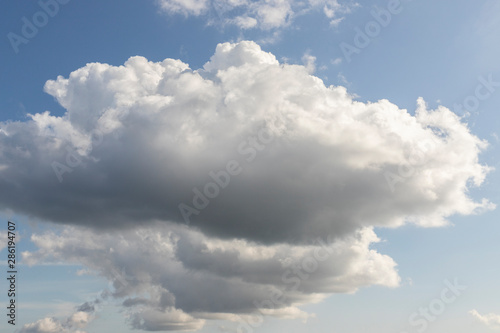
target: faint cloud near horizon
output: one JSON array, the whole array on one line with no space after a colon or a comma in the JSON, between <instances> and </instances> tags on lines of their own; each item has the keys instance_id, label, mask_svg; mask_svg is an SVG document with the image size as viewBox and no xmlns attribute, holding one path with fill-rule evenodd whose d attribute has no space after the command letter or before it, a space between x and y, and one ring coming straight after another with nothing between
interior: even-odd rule
<instances>
[{"instance_id":1,"label":"faint cloud near horizon","mask_svg":"<svg viewBox=\"0 0 500 333\"><path fill-rule=\"evenodd\" d=\"M477 310L473 309L473 310L469 311L469 314L473 316L476 320L488 327L492 329L496 329L496 330L500 329L500 314L489 313L485 315L481 315Z\"/></svg>"}]
</instances>

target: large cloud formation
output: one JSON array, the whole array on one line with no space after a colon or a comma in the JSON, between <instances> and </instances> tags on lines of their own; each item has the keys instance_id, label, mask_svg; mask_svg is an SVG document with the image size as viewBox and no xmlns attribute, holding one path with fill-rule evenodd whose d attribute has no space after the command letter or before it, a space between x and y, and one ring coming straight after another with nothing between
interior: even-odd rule
<instances>
[{"instance_id":1,"label":"large cloud formation","mask_svg":"<svg viewBox=\"0 0 500 333\"><path fill-rule=\"evenodd\" d=\"M487 144L475 137L456 115L444 107L429 112L421 100L414 116L386 100L370 103L355 102L343 87L326 87L320 79L310 75L303 66L280 64L272 54L264 52L253 42L219 44L215 54L203 69L193 70L180 61L170 59L154 64L141 57L132 57L121 67L92 63L72 73L69 77L47 82L45 88L68 112L62 117L51 116L48 112L33 115L31 121L2 123L0 129L2 165L0 173L0 206L50 221L106 228L140 225L155 220L190 223L210 235L225 238L242 238L270 244L278 242L303 243L323 235L334 234L340 237L365 227L401 225L407 221L427 226L444 225L446 217L456 213L469 214L492 206L487 200L477 204L468 197L468 186L481 184L489 168L478 163L478 154Z\"/></svg>"},{"instance_id":2,"label":"large cloud formation","mask_svg":"<svg viewBox=\"0 0 500 333\"><path fill-rule=\"evenodd\" d=\"M490 168L479 163L478 154L488 144L474 136L460 118L444 107L429 111L421 98L414 116L386 100L366 103L353 100L344 87L326 86L304 66L281 64L253 42L219 44L214 55L201 69L194 70L179 60L167 59L155 64L142 57L132 57L122 66L93 63L46 83L45 88L67 111L61 118L46 112L32 115L30 121L0 123L0 208L69 226L60 233L35 234L32 239L40 250L22 254L30 265L49 261L78 262L114 282L113 297L123 300L131 327L147 330L199 329L207 319L236 320L259 313L283 317L308 317L298 306L317 301L332 293L351 292L365 285L398 286L399 278L392 259L369 248L378 241L373 227L394 227L409 223L425 226L443 226L452 214L472 214L495 206L486 200L477 203L468 196L468 188L481 185ZM59 324L48 319L27 328Z\"/></svg>"}]
</instances>

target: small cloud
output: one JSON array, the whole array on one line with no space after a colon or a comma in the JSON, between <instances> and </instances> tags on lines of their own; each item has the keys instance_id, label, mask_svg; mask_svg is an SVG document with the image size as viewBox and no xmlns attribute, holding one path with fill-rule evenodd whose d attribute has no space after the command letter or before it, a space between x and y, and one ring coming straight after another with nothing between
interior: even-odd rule
<instances>
[{"instance_id":1,"label":"small cloud","mask_svg":"<svg viewBox=\"0 0 500 333\"><path fill-rule=\"evenodd\" d=\"M334 27L337 27L344 19L344 17L339 18L335 19L334 19L330 21L330 25Z\"/></svg>"},{"instance_id":2,"label":"small cloud","mask_svg":"<svg viewBox=\"0 0 500 333\"><path fill-rule=\"evenodd\" d=\"M342 63L342 58L339 57L331 60L331 64L336 65L338 65Z\"/></svg>"},{"instance_id":3,"label":"small cloud","mask_svg":"<svg viewBox=\"0 0 500 333\"><path fill-rule=\"evenodd\" d=\"M85 269L80 269L76 271L76 275L79 276L90 275L93 273L87 269L83 268Z\"/></svg>"},{"instance_id":4,"label":"small cloud","mask_svg":"<svg viewBox=\"0 0 500 333\"><path fill-rule=\"evenodd\" d=\"M161 9L168 12L173 13L178 13L182 14L186 16L191 15L198 16L206 13L209 7L209 0L160 0L158 2Z\"/></svg>"},{"instance_id":5,"label":"small cloud","mask_svg":"<svg viewBox=\"0 0 500 333\"><path fill-rule=\"evenodd\" d=\"M18 331L15 333L86 333L80 329L84 329L95 317L94 315L95 311L95 305L101 302L101 299L97 299L92 302L87 302L77 307L72 314L66 317L66 319L61 320L54 317L46 317L35 322L26 324Z\"/></svg>"},{"instance_id":6,"label":"small cloud","mask_svg":"<svg viewBox=\"0 0 500 333\"><path fill-rule=\"evenodd\" d=\"M478 321L482 323L488 327L492 329L500 329L500 315L498 314L491 313L484 315L479 314L475 309L468 312Z\"/></svg>"},{"instance_id":7,"label":"small cloud","mask_svg":"<svg viewBox=\"0 0 500 333\"><path fill-rule=\"evenodd\" d=\"M48 317L49 318L44 318L37 321L33 323L25 324L18 333L54 333L69 332L64 329L62 325L57 319Z\"/></svg>"},{"instance_id":8,"label":"small cloud","mask_svg":"<svg viewBox=\"0 0 500 333\"><path fill-rule=\"evenodd\" d=\"M206 17L208 24L234 25L242 29L258 29L266 31L284 28L290 26L297 17L313 12L323 11L326 18L330 20L330 25L337 27L347 14L358 4L353 5L341 3L337 0L316 0L302 1L294 0L280 1L258 0L254 1L236 0L157 0L159 7L165 12L172 15L177 14L188 16Z\"/></svg>"},{"instance_id":9,"label":"small cloud","mask_svg":"<svg viewBox=\"0 0 500 333\"><path fill-rule=\"evenodd\" d=\"M316 68L316 57L311 55L309 52L306 52L301 59L304 65L304 66L309 74L313 74L315 72Z\"/></svg>"}]
</instances>

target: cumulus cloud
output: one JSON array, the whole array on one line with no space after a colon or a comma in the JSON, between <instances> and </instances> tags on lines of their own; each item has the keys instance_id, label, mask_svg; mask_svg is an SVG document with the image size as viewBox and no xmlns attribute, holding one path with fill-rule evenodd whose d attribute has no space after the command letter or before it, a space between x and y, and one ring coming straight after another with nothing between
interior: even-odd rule
<instances>
[{"instance_id":1,"label":"cumulus cloud","mask_svg":"<svg viewBox=\"0 0 500 333\"><path fill-rule=\"evenodd\" d=\"M21 329L16 331L18 333L86 333L78 329L85 326L89 321L89 314L85 312L77 312L69 318L64 323L55 318L49 317L41 319L33 323L25 324Z\"/></svg>"},{"instance_id":2,"label":"cumulus cloud","mask_svg":"<svg viewBox=\"0 0 500 333\"><path fill-rule=\"evenodd\" d=\"M478 321L490 328L495 329L500 329L500 315L492 313L486 314L487 315L482 315L476 310L471 310L469 313Z\"/></svg>"},{"instance_id":3,"label":"cumulus cloud","mask_svg":"<svg viewBox=\"0 0 500 333\"><path fill-rule=\"evenodd\" d=\"M20 329L15 332L18 333L86 333L83 329L92 321L95 319L96 308L103 300L107 299L110 293L108 292L102 292L98 299L90 302L86 302L75 308L72 314L62 320L54 317L46 317L35 322L26 324Z\"/></svg>"},{"instance_id":4,"label":"cumulus cloud","mask_svg":"<svg viewBox=\"0 0 500 333\"><path fill-rule=\"evenodd\" d=\"M0 171L0 207L55 222L105 228L133 227L159 220L183 224L187 222L209 235L222 238L239 238L270 244L277 243L302 244L326 234L344 237L361 228L398 226L408 222L424 226L445 226L447 217L454 214L471 214L494 206L487 201L475 202L468 196L468 188L481 184L490 169L478 162L478 155L488 144L473 135L459 117L444 107L429 111L421 99L414 116L386 100L366 103L354 101L342 86L327 86L318 78L310 75L304 66L280 64L272 54L264 52L253 42L219 44L211 60L201 69L193 70L179 60L167 59L156 64L141 57L132 57L122 66L93 63L75 71L67 79L61 76L46 83L45 88L67 111L63 117L52 116L49 112L34 114L28 122L0 123L0 154L6 167Z\"/></svg>"},{"instance_id":5,"label":"cumulus cloud","mask_svg":"<svg viewBox=\"0 0 500 333\"><path fill-rule=\"evenodd\" d=\"M351 293L361 287L375 284L390 287L399 286L399 278L394 260L369 248L379 240L371 229L364 229L345 239L337 240L333 236L320 239L309 245L298 246L285 244L265 245L243 240L226 240L206 236L190 228L158 222L154 226L111 233L101 233L79 227L67 227L61 233L50 232L32 236L32 241L39 249L34 252L23 252L22 257L24 262L30 265L52 262L80 263L103 276L113 283L114 291L111 296L122 301L122 305L128 314L130 324L133 328L153 331L164 330L192 330L201 328L207 319L221 319L237 321L260 312L264 314L284 318L307 318L308 314L299 309L299 305L318 301L332 293ZM71 323L87 324L88 314L94 311L93 304L84 304L70 318Z\"/></svg>"},{"instance_id":6,"label":"cumulus cloud","mask_svg":"<svg viewBox=\"0 0 500 333\"><path fill-rule=\"evenodd\" d=\"M187 16L191 15L196 16L204 16L208 17L211 23L218 23L235 25L243 29L257 28L258 29L267 30L286 27L297 17L312 11L322 11L330 21L332 25L338 25L343 19L342 15L349 13L354 4L340 3L336 0L310 0L306 1L286 0L258 0L256 1L244 0L160 0L158 2L161 9L172 14L181 14Z\"/></svg>"},{"instance_id":7,"label":"cumulus cloud","mask_svg":"<svg viewBox=\"0 0 500 333\"><path fill-rule=\"evenodd\" d=\"M327 86L311 73L315 61L311 55L303 59L308 66L282 64L252 41L219 44L210 60L201 69L191 69L188 64L172 59L153 63L142 57L132 57L122 66L94 63L47 82L44 89L68 111L62 116L53 116L48 111L31 115L29 122L0 122L0 154L4 167L0 171L0 208L65 225L61 232L48 232L31 236L38 250L23 253L23 261L33 265L54 261L85 265L83 272L95 272L110 280L115 288L108 297L120 301L132 328L147 330L197 330L209 319L241 321L260 315L306 319L311 315L302 311L300 305L319 301L334 293L350 293L366 285L398 286L400 281L394 260L370 248L378 240L374 227L398 227L408 222L427 227L443 226L452 214L472 214L495 207L486 198L477 203L468 196L468 188L482 184L490 168L479 163L479 154L488 144L472 134L460 118L443 106L431 111L420 98L414 116L386 100L365 103L354 100L342 86ZM25 326L24 330L82 329L92 317L98 300L82 306L67 320L46 319Z\"/></svg>"},{"instance_id":8,"label":"cumulus cloud","mask_svg":"<svg viewBox=\"0 0 500 333\"><path fill-rule=\"evenodd\" d=\"M53 318L45 318L33 323L24 325L24 327L18 332L23 333L59 333L64 330L60 322Z\"/></svg>"}]
</instances>

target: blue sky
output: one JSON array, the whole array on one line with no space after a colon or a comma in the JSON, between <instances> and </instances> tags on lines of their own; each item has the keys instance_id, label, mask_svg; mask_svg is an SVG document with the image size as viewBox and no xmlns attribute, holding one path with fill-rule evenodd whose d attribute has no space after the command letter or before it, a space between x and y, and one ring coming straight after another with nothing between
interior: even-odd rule
<instances>
[{"instance_id":1,"label":"blue sky","mask_svg":"<svg viewBox=\"0 0 500 333\"><path fill-rule=\"evenodd\" d=\"M361 173L355 191L368 192L376 206L378 197L389 198L378 205L394 201L393 211L382 215L407 220L425 211L420 222L398 225L384 222L375 212L373 221L365 218L361 225L373 228L381 242L361 241L365 257L352 265L364 265L363 260L374 260L375 270L343 277L349 281L339 287L328 276L314 277L314 272L309 281L322 286L316 290L303 281L300 297L282 311L265 317L255 330L268 333L280 330L293 332L489 332L500 327L500 307L498 304L498 213L491 205L480 213L457 213L472 202L480 202L484 198L497 205L500 202L498 170L490 170L479 186L473 186L471 178L481 174L477 165L485 165L499 169L500 44L500 3L494 0L401 0L385 26L377 25L380 28L363 48L356 44L357 33L376 22L373 12L387 11L393 1L269 1L281 10L283 4L291 4L285 21L275 20L264 15L271 10L262 2L237 6L228 1L92 1L59 3L57 12L27 42L13 47L9 40L9 32L22 36L23 17L30 21L43 9L39 2L2 2L0 52L4 65L0 73L0 128L10 133L0 142L3 162L7 169L17 166L19 173L1 172L0 207L5 226L8 219L16 221L19 234L17 249L21 263L18 283L18 316L15 328L4 320L0 324L3 332L106 332L112 329L131 333L134 327L143 330L167 330L169 320L201 332L237 332L242 318L256 313L249 309L223 313L210 309L210 302L223 302L208 298L208 301L181 302L181 291L168 290L178 300L164 318L143 315L152 309L122 306L126 299L148 294L152 303L158 287L168 289L170 267L160 274L160 284L143 282L156 277L139 275L124 258L111 253L101 264L93 264L92 238L104 242L94 247L122 248L123 244L106 235L118 235L130 248L123 248L124 257L137 246L141 228L152 239L155 234L177 234L195 249L198 241L240 253L242 261L244 250L230 241L238 238L246 247L258 251L274 251L276 244L284 244L293 253L329 230L341 238L356 237L348 222L338 221L338 230L324 227L328 222L315 224L307 219L296 222L304 227L287 229L285 223L278 223L268 234L252 231L252 217L242 217L253 208L265 212L257 216L272 219L299 216L303 211L290 209L289 214L272 212L267 215L261 200L243 193L255 193L245 185L252 178L270 180L266 193L279 195L285 187L272 186L275 173L286 174L266 151L234 182L234 199L242 195L240 201L222 196L217 199L223 212L206 211L206 224L193 226L187 231L172 223L171 210L146 217L148 201L134 201L132 194L123 200L138 210L128 215L127 205L121 206L121 201L105 200L134 189L145 198L156 203L158 193L168 192L148 190L165 181L169 188L186 189L206 184L208 171L225 165L236 155L223 152L233 150L245 135L216 140L190 159L183 155L186 147L168 152L139 145L145 142L150 124L170 124L138 115L127 119L129 112L117 118L131 132L127 135L108 126L102 144L94 148L97 168L76 167L60 185L50 168L51 158L64 157L60 152L43 158L44 150L37 146L37 137L26 135L32 131L28 114L41 114L48 110L53 117L64 117L68 107L76 128L88 134L89 128L75 122L86 117L85 107L78 108L89 100L101 101L111 84L96 82L79 90L77 73L68 86L87 94L70 98L57 93L69 88L62 83L73 72L89 63L121 66L135 55L160 64L165 58L178 59L197 71L212 59L212 70L207 67L202 72L203 81L233 75L216 61L243 61L235 85L220 86L226 102L238 95L238 88L253 80L263 83L240 96L242 109L251 112L254 105L245 105L246 98L254 98L255 107L270 108L277 106L264 91L273 87L286 90L288 80L306 104L320 107L326 97L320 94L338 96L340 106L355 100L370 110L393 110L379 100L387 100L412 116L416 116L417 99L422 96L429 110L448 108L462 119L473 135L490 144L481 150L472 136L466 135L419 167L423 175L426 171L452 178L457 188L417 182L412 176L396 185L406 192L372 194L370 184ZM321 154L307 153L309 141L297 142L296 148L279 155L282 146L277 145L276 154L297 163L306 188L314 189L314 177L307 178L307 164L336 165L334 157L343 163L343 154L323 160ZM416 324L408 319L422 307L428 307L440 298L447 284L456 280L468 287L434 319ZM349 145L349 140L329 153L348 152L351 148L374 163L386 157L392 162L391 147L369 141L386 142L382 133L380 137L366 135L365 143ZM176 81L174 100L193 99L178 110L198 110L196 105L216 95L205 94L199 81ZM180 169L194 172L184 182L170 179L167 171L155 181L156 167L182 155L191 162ZM314 119L298 113L288 129L297 127L299 135L308 136L319 147L323 137L320 129L307 131L306 123L330 118L319 112ZM239 122L220 120L205 138L238 131L261 116L243 112ZM201 274L207 270L221 278L222 274L211 260L230 259L201 257L194 263L177 253L184 266ZM251 71L266 64L266 51L272 54L280 63L303 67L282 67L266 80ZM177 137L197 132L197 126L205 126L201 110L184 122L173 123L171 131L177 131L175 124L190 131L177 133ZM138 283L123 289L119 295L119 280L105 269L106 263L132 275L131 279ZM11 152L19 147L41 158L25 170ZM305 77L310 74L322 80L325 86L344 86L351 97L318 88ZM426 203L417 194L435 188L450 201ZM338 179L352 180L356 164L346 158L350 172L340 168ZM447 209L449 226L438 226L429 220ZM243 221L229 226L212 221L241 215ZM234 23L238 17L252 18L255 26L246 28ZM112 184L124 184L113 188L95 185L100 174ZM122 102L118 94L106 96L121 103L116 112L129 108L131 101ZM424 138L413 127L406 128L411 142ZM71 247L72 234L82 233L82 247ZM346 57L340 46L348 44L360 51ZM459 125L438 124L450 132L462 133ZM216 48L219 43L237 43L227 52ZM84 303L93 304L94 311L76 311ZM151 132L168 133L170 127L151 127ZM269 286L274 268L262 273ZM119 159L115 164L105 159L106 153ZM43 87L48 80L54 80L55 89ZM330 265L335 273L342 256ZM362 126L352 142L365 135ZM319 177L327 177L329 172L319 168ZM214 281L214 291L227 280ZM78 153L92 160L92 151ZM294 230L312 230L292 237ZM313 192L300 193L306 202ZM60 241L60 245L48 244L51 237ZM372 259L369 251L386 256ZM77 323L75 313L88 319ZM98 213L86 216L84 213L95 208ZM143 172L136 180L127 175ZM61 140L75 140L65 137L61 126ZM457 157L463 144L463 160ZM150 254L158 259L164 251ZM131 65L137 71L146 65ZM131 217L135 222L117 222ZM250 279L250 272L238 278ZM103 289L114 295L102 296ZM253 44L238 44L241 41L253 41ZM0 254L5 258L7 254L5 247ZM399 275L399 283L390 279ZM32 254L21 257L23 250ZM470 200L461 201L464 193ZM352 210L346 221L355 215ZM376 126L367 120L366 126ZM123 163L130 162L130 170Z\"/></svg>"}]
</instances>

